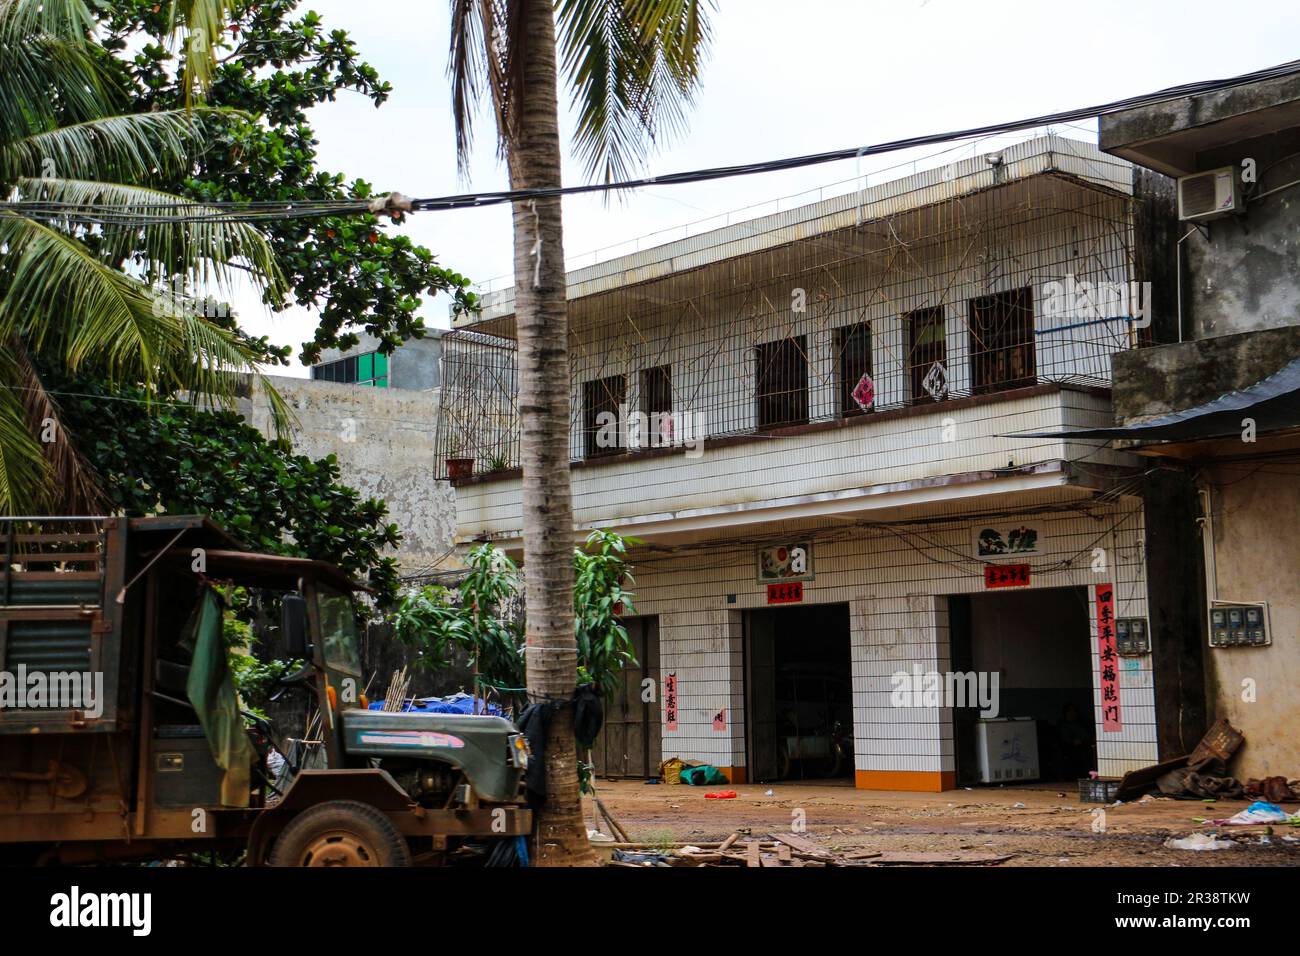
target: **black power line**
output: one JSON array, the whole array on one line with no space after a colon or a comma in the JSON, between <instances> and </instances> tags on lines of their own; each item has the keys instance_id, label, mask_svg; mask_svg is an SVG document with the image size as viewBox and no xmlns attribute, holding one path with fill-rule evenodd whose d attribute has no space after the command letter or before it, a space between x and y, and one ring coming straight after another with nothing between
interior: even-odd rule
<instances>
[{"instance_id":1,"label":"black power line","mask_svg":"<svg viewBox=\"0 0 1300 956\"><path fill-rule=\"evenodd\" d=\"M116 206L33 200L0 203L0 211L80 225L150 226L197 222L248 222L405 211L473 208L539 198L625 190L653 186L686 184L793 169L889 153L912 148L995 135L1095 117L1300 74L1300 59L1225 79L1194 82L1106 103L975 128L923 135L866 146L743 164L707 168L615 182L473 193L409 200L394 193L388 200L305 201L301 203L241 202L178 203L168 207L163 202L144 206ZM170 215L144 211L170 207Z\"/></svg>"}]
</instances>

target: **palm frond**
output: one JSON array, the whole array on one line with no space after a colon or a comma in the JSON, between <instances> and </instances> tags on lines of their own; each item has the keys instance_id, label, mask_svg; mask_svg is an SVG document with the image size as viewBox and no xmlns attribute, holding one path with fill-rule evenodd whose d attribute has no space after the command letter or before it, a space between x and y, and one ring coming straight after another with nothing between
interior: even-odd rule
<instances>
[{"instance_id":1,"label":"palm frond","mask_svg":"<svg viewBox=\"0 0 1300 956\"><path fill-rule=\"evenodd\" d=\"M244 115L225 109L197 108L193 110L156 111L97 118L44 131L9 143L0 143L0 181L41 176L52 162L54 175L75 179L146 182L184 170L212 134L212 124Z\"/></svg>"},{"instance_id":2,"label":"palm frond","mask_svg":"<svg viewBox=\"0 0 1300 956\"><path fill-rule=\"evenodd\" d=\"M0 348L0 514L36 514L45 502L49 491L49 466L38 438L30 429L27 410L22 401L21 378L12 351Z\"/></svg>"},{"instance_id":3,"label":"palm frond","mask_svg":"<svg viewBox=\"0 0 1300 956\"><path fill-rule=\"evenodd\" d=\"M590 178L608 181L629 177L633 167L640 166L660 137L680 132L699 81L699 70L711 36L706 12L713 7L709 0L557 0L557 17L560 66L570 87L573 106L579 114L573 142Z\"/></svg>"},{"instance_id":4,"label":"palm frond","mask_svg":"<svg viewBox=\"0 0 1300 956\"><path fill-rule=\"evenodd\" d=\"M102 251L109 261L137 257L135 269L150 283L161 281L164 276L184 276L194 283L230 290L233 269L250 272L278 296L288 289L267 238L251 224L200 218L217 214L218 210L168 193L137 186L53 177L24 178L17 181L15 194L18 199L52 204L49 221L57 228L60 204L72 204L82 210L93 210L106 221L101 230ZM114 215L143 209L173 221L144 225L113 224Z\"/></svg>"},{"instance_id":5,"label":"palm frond","mask_svg":"<svg viewBox=\"0 0 1300 956\"><path fill-rule=\"evenodd\" d=\"M185 45L184 73L187 105L196 97L201 98L209 88L216 70L216 47L224 32L228 4L225 0L172 0L171 19L174 34Z\"/></svg>"},{"instance_id":6,"label":"palm frond","mask_svg":"<svg viewBox=\"0 0 1300 956\"><path fill-rule=\"evenodd\" d=\"M103 63L84 42L37 34L18 38L8 43L0 41L0 143L9 142L52 127L58 122L76 122L110 114L121 106L121 98L115 95Z\"/></svg>"},{"instance_id":7,"label":"palm frond","mask_svg":"<svg viewBox=\"0 0 1300 956\"><path fill-rule=\"evenodd\" d=\"M94 29L95 21L85 0L0 0L0 45L8 44L22 37L40 33L49 36L67 39L83 39Z\"/></svg>"},{"instance_id":8,"label":"palm frond","mask_svg":"<svg viewBox=\"0 0 1300 956\"><path fill-rule=\"evenodd\" d=\"M448 64L448 74L452 88L452 108L459 170L463 174L467 172L472 139L472 128L474 113L486 81L488 52L482 16L484 6L480 0L451 0L452 18Z\"/></svg>"},{"instance_id":9,"label":"palm frond","mask_svg":"<svg viewBox=\"0 0 1300 956\"><path fill-rule=\"evenodd\" d=\"M210 342L185 319L192 318L172 299L161 299L144 283L106 265L77 240L47 226L7 212L0 212L0 245L8 250L0 262L0 335L20 337L36 353L54 355L70 372L95 371L112 384L129 383L154 388L161 386L191 387L206 380L196 369L214 361L230 361L240 370L249 370L255 361L251 350L231 332L214 327L200 316L194 318L211 329ZM196 342L206 346L204 354L194 352ZM208 377L220 389L224 382Z\"/></svg>"},{"instance_id":10,"label":"palm frond","mask_svg":"<svg viewBox=\"0 0 1300 956\"><path fill-rule=\"evenodd\" d=\"M56 513L75 514L97 514L108 506L108 501L92 468L78 450L63 426L59 407L45 388L22 342L14 337L7 341L12 355L18 397L26 412L28 432L41 437L40 444L47 464L45 491L39 495L42 504Z\"/></svg>"}]
</instances>

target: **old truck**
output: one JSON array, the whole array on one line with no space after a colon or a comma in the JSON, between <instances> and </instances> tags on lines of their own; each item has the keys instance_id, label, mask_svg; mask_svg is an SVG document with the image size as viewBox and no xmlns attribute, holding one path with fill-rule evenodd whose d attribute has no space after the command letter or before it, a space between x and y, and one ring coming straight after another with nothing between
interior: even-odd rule
<instances>
[{"instance_id":1,"label":"old truck","mask_svg":"<svg viewBox=\"0 0 1300 956\"><path fill-rule=\"evenodd\" d=\"M397 866L436 861L467 844L483 847L529 834L533 823L520 789L529 751L513 724L498 716L383 712L366 709L353 597L362 587L329 563L248 551L209 519L193 516L0 519L0 861L71 863L245 850L248 866ZM265 721L240 712L227 665L220 594L231 585L279 595L281 638L289 656L306 662L299 672L280 680L278 691L309 694L316 731L294 748Z\"/></svg>"}]
</instances>

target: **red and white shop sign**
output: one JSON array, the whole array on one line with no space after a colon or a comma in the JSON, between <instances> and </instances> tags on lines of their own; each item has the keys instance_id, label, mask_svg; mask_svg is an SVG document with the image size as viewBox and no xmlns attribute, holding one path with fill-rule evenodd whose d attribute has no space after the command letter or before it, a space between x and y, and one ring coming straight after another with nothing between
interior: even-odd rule
<instances>
[{"instance_id":1,"label":"red and white shop sign","mask_svg":"<svg viewBox=\"0 0 1300 956\"><path fill-rule=\"evenodd\" d=\"M1103 732L1120 732L1122 727L1118 670L1119 660L1116 649L1114 602L1114 590L1112 584L1098 584L1096 588L1096 609L1098 652Z\"/></svg>"},{"instance_id":2,"label":"red and white shop sign","mask_svg":"<svg viewBox=\"0 0 1300 956\"><path fill-rule=\"evenodd\" d=\"M1031 569L1029 564L986 564L984 569L985 583L986 589L991 589L1013 587L1028 587L1031 583Z\"/></svg>"},{"instance_id":3,"label":"red and white shop sign","mask_svg":"<svg viewBox=\"0 0 1300 956\"><path fill-rule=\"evenodd\" d=\"M803 582L796 581L778 584L768 584L767 589L767 601L769 605L776 604L799 603L803 601Z\"/></svg>"}]
</instances>

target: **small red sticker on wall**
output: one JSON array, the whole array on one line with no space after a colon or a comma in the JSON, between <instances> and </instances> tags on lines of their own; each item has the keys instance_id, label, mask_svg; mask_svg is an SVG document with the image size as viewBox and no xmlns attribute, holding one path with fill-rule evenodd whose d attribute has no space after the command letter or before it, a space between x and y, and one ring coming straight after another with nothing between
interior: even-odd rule
<instances>
[{"instance_id":1,"label":"small red sticker on wall","mask_svg":"<svg viewBox=\"0 0 1300 956\"><path fill-rule=\"evenodd\" d=\"M1031 584L1031 570L1029 564L986 564L984 569L985 579L985 588L990 589L1012 587L1025 587Z\"/></svg>"},{"instance_id":2,"label":"small red sticker on wall","mask_svg":"<svg viewBox=\"0 0 1300 956\"><path fill-rule=\"evenodd\" d=\"M767 589L767 604L799 603L803 601L803 582L789 582L777 584L768 584Z\"/></svg>"},{"instance_id":3,"label":"small red sticker on wall","mask_svg":"<svg viewBox=\"0 0 1300 956\"><path fill-rule=\"evenodd\" d=\"M726 731L726 709L724 708L714 715L713 720L713 731Z\"/></svg>"},{"instance_id":4,"label":"small red sticker on wall","mask_svg":"<svg viewBox=\"0 0 1300 956\"><path fill-rule=\"evenodd\" d=\"M1114 592L1112 584L1098 584L1096 588L1096 602L1099 678L1103 724L1103 732L1121 732L1122 728L1118 674L1118 660L1115 637Z\"/></svg>"},{"instance_id":5,"label":"small red sticker on wall","mask_svg":"<svg viewBox=\"0 0 1300 956\"><path fill-rule=\"evenodd\" d=\"M664 678L664 711L666 730L671 731L677 731L678 699L677 678L675 673L670 673Z\"/></svg>"}]
</instances>

